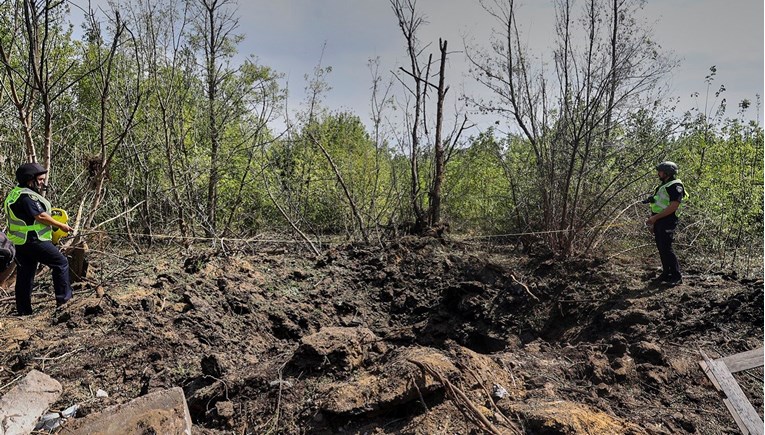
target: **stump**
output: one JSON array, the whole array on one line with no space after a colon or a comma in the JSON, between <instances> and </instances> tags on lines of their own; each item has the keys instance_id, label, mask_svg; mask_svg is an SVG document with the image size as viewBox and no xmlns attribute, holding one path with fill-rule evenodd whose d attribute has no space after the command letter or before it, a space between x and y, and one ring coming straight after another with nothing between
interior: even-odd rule
<instances>
[{"instance_id":1,"label":"stump","mask_svg":"<svg viewBox=\"0 0 765 435\"><path fill-rule=\"evenodd\" d=\"M69 266L70 282L75 283L84 281L87 279L88 263L86 256L88 250L88 246L84 239L80 238L72 244L64 249L69 261Z\"/></svg>"}]
</instances>

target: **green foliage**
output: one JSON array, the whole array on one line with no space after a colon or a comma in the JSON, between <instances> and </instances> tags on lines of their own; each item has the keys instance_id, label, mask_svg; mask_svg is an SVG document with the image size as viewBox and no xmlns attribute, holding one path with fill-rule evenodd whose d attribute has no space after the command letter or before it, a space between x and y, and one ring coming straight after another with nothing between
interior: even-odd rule
<instances>
[{"instance_id":1,"label":"green foliage","mask_svg":"<svg viewBox=\"0 0 765 435\"><path fill-rule=\"evenodd\" d=\"M212 166L208 90L205 66L197 63L194 49L205 43L197 34L149 34L150 29L180 29L179 14L142 12L134 15L148 21L136 23L135 40L124 35L111 66L110 98L102 105L111 36L94 25L80 42L63 26L57 27L51 74L65 81L81 77L71 88L62 89L53 107L55 117L52 182L54 203L74 211L82 204L86 215L95 194L96 156L113 154L102 201L96 209L95 224L143 204L107 226L116 236L125 232L199 235L213 227L217 236L246 237L269 231L292 233L295 227L315 236L381 236L388 230L401 231L413 223L410 163L405 144L390 144L382 134L372 138L359 115L320 107L323 94L330 89L323 80L332 67L317 68L307 89L311 94L306 111L295 116L299 123L282 136L271 130L274 118L283 110L285 95L277 71L250 58L235 64L236 37L224 42L215 108L219 133L218 210L212 223L206 206ZM443 193L443 215L453 233L482 235L537 231L553 235L541 239L555 249L582 252L595 245L602 233L592 230L612 221L656 186L653 165L663 159L676 160L690 195L683 220L685 240L703 254L715 255L725 266L761 251L763 228L763 130L759 124L742 121L752 102L742 100L738 118L725 118L724 86L710 93L716 71L707 76L707 98L715 101L687 115L680 130L662 101L650 99L649 92L626 95L615 88L614 98L625 97L621 104L610 107L605 98L575 100L573 87L555 105L537 94L536 106L520 108L534 134L511 133L502 135L491 129L470 139L449 155ZM0 113L0 136L9 150L1 165L9 180L24 154L22 132L6 91ZM419 185L430 186L433 163L432 150L424 143L419 155ZM121 143L117 140L135 101L140 101L134 122ZM568 84L583 89L611 89L607 73L596 83ZM645 243L645 234L617 241L625 247ZM9 44L11 27L0 26L0 43ZM11 60L13 68L24 68L18 46ZM0 6L0 19L8 24L10 3ZM428 192L421 191L418 198L427 208ZM634 212L640 226L643 210ZM654 45L641 46L643 56ZM598 71L608 71L608 58ZM40 120L39 103L33 114ZM640 59L653 68L647 56ZM100 121L104 117L103 139Z\"/></svg>"},{"instance_id":2,"label":"green foliage","mask_svg":"<svg viewBox=\"0 0 765 435\"><path fill-rule=\"evenodd\" d=\"M702 117L698 117L689 124L685 133L677 141L678 161L682 170L681 177L688 187L690 211L687 215L691 225L689 229L696 236L695 245L700 252L717 254L723 264L741 257L750 257L754 252L761 253L763 228L763 131L760 125L754 122L746 123L739 119L729 119L711 125Z\"/></svg>"},{"instance_id":3,"label":"green foliage","mask_svg":"<svg viewBox=\"0 0 765 435\"><path fill-rule=\"evenodd\" d=\"M491 130L474 139L468 148L457 151L449 163L445 188L444 203L453 231L486 233L493 234L507 230L513 227L512 219L515 213L512 189L504 167L509 164L504 159L502 147Z\"/></svg>"},{"instance_id":4,"label":"green foliage","mask_svg":"<svg viewBox=\"0 0 765 435\"><path fill-rule=\"evenodd\" d=\"M338 177L339 173L351 199L360 212L365 228L379 224L379 211L387 207L391 180L389 151L375 146L358 117L347 113L329 113L309 122L292 140L279 142L269 149L268 161L273 162L274 180L278 180L282 200L289 204L294 214L301 217L316 233L336 233L353 232L352 213L350 203ZM327 152L329 158L323 153L322 148Z\"/></svg>"}]
</instances>

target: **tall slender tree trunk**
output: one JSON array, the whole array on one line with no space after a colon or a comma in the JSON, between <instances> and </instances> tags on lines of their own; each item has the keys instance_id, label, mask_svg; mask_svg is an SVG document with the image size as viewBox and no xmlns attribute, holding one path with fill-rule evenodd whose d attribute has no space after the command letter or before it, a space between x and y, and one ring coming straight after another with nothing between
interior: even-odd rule
<instances>
[{"instance_id":1,"label":"tall slender tree trunk","mask_svg":"<svg viewBox=\"0 0 765 435\"><path fill-rule=\"evenodd\" d=\"M435 171L432 190L431 191L429 209L429 222L431 226L439 225L441 218L441 192L445 174L445 160L444 145L442 136L443 122L443 107L446 93L448 89L445 85L445 67L447 55L447 40L439 40L440 55L439 80L437 91L437 105L436 120L435 143Z\"/></svg>"},{"instance_id":2,"label":"tall slender tree trunk","mask_svg":"<svg viewBox=\"0 0 765 435\"><path fill-rule=\"evenodd\" d=\"M205 2L209 29L206 65L207 67L208 114L210 149L210 164L207 194L207 217L208 221L205 231L208 237L214 236L216 231L216 216L219 174L218 163L220 142L216 109L218 87L217 78L217 55L218 37L216 23L216 14L217 0L210 3Z\"/></svg>"}]
</instances>

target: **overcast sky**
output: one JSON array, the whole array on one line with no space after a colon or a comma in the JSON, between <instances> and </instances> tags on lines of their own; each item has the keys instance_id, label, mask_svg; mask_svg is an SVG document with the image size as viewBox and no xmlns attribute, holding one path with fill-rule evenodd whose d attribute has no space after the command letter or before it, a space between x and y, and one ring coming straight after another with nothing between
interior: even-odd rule
<instances>
[{"instance_id":1,"label":"overcast sky","mask_svg":"<svg viewBox=\"0 0 765 435\"><path fill-rule=\"evenodd\" d=\"M369 117L371 76L367 65L370 58L381 57L381 71L387 75L405 61L404 44L388 0L273 0L269 1L239 0L240 32L245 38L238 48L242 55L255 55L261 64L267 65L284 74L289 83L292 96L290 104L294 108L303 99L304 75L310 73L320 60L322 48L326 42L322 65L334 68L328 79L332 89L326 97L326 106L332 109L353 111L366 121ZM763 95L763 0L648 0L643 12L646 21L651 24L656 41L682 63L670 77L671 94L680 98L679 109L683 111L704 103L690 97L693 92L705 93L704 78L713 64L718 68L714 89L725 84L729 115L735 115L737 103L746 97L753 102L750 117L755 117L755 94ZM448 39L450 50L462 50L465 38L479 44L488 42L493 20L479 6L477 0L418 0L417 4L430 22L423 30L422 41L433 43L432 50L436 56L438 37ZM518 17L529 46L546 58L553 43L552 34L553 0L519 0ZM463 87L470 92L477 92L478 87L468 78L466 65L460 53L453 53L448 74L453 96Z\"/></svg>"}]
</instances>

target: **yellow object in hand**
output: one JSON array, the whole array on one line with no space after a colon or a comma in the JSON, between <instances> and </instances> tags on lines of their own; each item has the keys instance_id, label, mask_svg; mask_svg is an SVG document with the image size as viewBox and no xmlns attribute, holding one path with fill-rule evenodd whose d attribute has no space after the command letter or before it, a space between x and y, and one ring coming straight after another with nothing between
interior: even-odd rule
<instances>
[{"instance_id":1,"label":"yellow object in hand","mask_svg":"<svg viewBox=\"0 0 765 435\"><path fill-rule=\"evenodd\" d=\"M51 211L51 217L55 220L62 223L68 223L68 215L65 210L58 208L52 208ZM58 244L61 238L66 237L68 233L60 229L56 228L52 235L52 244Z\"/></svg>"}]
</instances>

